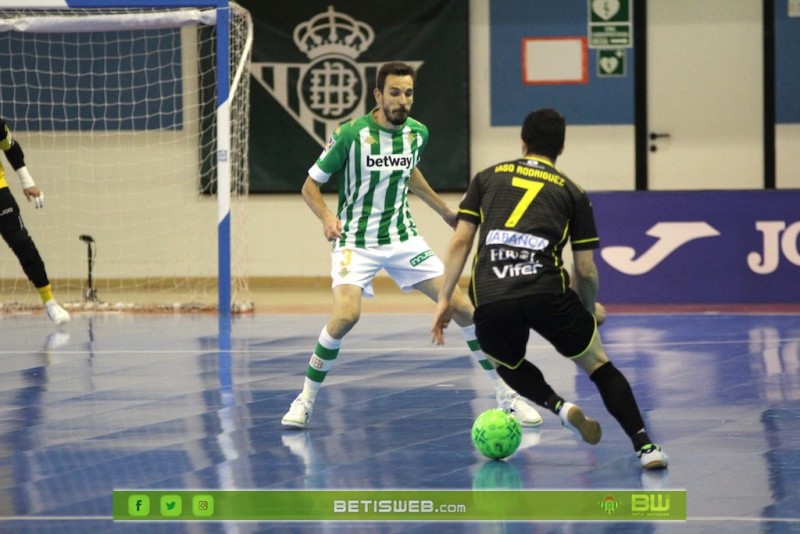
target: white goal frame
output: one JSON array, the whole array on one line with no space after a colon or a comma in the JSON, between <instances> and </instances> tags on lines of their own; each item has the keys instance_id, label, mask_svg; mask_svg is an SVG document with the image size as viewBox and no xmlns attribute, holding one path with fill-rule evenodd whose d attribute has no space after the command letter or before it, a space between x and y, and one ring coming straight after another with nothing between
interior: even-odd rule
<instances>
[{"instance_id":1,"label":"white goal frame","mask_svg":"<svg viewBox=\"0 0 800 534\"><path fill-rule=\"evenodd\" d=\"M228 315L232 312L249 311L247 304L234 303L232 290L231 197L231 106L238 80L243 76L250 76L248 71L250 52L252 45L252 20L247 19L249 30L245 45L244 61L232 71L230 63L230 26L232 5L239 10L244 9L226 0L12 0L0 0L0 9L41 10L84 10L89 13L93 9L145 9L164 10L169 18L169 11L196 11L200 22L216 27L216 147L217 247L218 254L217 271L218 284L217 309L221 315ZM106 14L107 24L98 25L83 31L101 31L119 29L148 29L154 27L152 22L142 22L140 27L128 21L122 26L115 26L114 18ZM176 27L175 20L166 22L164 27ZM63 26L55 26L48 31L62 31ZM44 23L53 17L48 16L39 21ZM4 21L0 21L0 31L10 29L1 27ZM44 27L37 31L47 32L48 28Z\"/></svg>"}]
</instances>

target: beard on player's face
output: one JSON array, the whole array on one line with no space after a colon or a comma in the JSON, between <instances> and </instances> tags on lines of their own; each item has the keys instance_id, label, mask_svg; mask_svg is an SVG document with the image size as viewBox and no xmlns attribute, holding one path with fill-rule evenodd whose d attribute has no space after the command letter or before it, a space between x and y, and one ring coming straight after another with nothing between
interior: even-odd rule
<instances>
[{"instance_id":1,"label":"beard on player's face","mask_svg":"<svg viewBox=\"0 0 800 534\"><path fill-rule=\"evenodd\" d=\"M409 110L407 106L398 106L393 109L385 108L384 111L388 121L394 125L399 126L404 124L409 114Z\"/></svg>"}]
</instances>

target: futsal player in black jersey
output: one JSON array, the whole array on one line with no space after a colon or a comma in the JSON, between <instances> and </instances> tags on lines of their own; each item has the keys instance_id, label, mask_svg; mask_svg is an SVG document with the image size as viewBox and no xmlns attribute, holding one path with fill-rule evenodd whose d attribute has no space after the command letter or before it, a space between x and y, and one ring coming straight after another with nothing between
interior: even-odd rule
<instances>
[{"instance_id":1,"label":"futsal player in black jersey","mask_svg":"<svg viewBox=\"0 0 800 534\"><path fill-rule=\"evenodd\" d=\"M576 432L589 444L598 444L602 433L598 422L586 416L578 406L566 401L553 390L538 367L524 357L531 328L549 341L559 353L575 362L596 385L607 409L629 437L644 469L662 469L668 466L668 457L649 437L629 382L609 359L603 347L598 328L604 317L603 309L596 305L598 272L592 256L599 243L592 207L585 192L553 166L563 149L566 128L564 118L554 109L541 109L528 114L522 126L523 158L495 165L475 175L460 205L457 227L448 249L443 286L440 291L431 337L438 344L444 344L443 330L450 322L450 299L478 233L478 242L469 292L475 307L474 317L478 341L486 354L497 364L497 371L504 381L522 395L558 415L565 427ZM570 287L570 276L562 261L562 249L570 242L574 259L574 289Z\"/></svg>"},{"instance_id":2,"label":"futsal player in black jersey","mask_svg":"<svg viewBox=\"0 0 800 534\"><path fill-rule=\"evenodd\" d=\"M16 256L25 274L37 289L42 301L47 317L59 326L70 321L70 314L56 302L42 259L32 239L23 223L19 207L9 188L4 169L0 164L0 234ZM4 120L0 117L0 147L19 179L24 195L29 202L33 201L37 209L44 207L44 195L35 184L25 163L24 154L21 147L12 136L10 130Z\"/></svg>"}]
</instances>

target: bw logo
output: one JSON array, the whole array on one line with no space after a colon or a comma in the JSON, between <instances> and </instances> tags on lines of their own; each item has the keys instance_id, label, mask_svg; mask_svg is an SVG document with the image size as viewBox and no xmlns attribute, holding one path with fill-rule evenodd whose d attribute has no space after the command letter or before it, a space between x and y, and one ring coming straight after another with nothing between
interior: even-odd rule
<instances>
[{"instance_id":1,"label":"bw logo","mask_svg":"<svg viewBox=\"0 0 800 534\"><path fill-rule=\"evenodd\" d=\"M631 512L636 513L664 514L670 511L670 500L668 495L660 494L631 494Z\"/></svg>"},{"instance_id":2,"label":"bw logo","mask_svg":"<svg viewBox=\"0 0 800 534\"><path fill-rule=\"evenodd\" d=\"M322 148L339 124L367 113L372 105L368 76L373 80L381 63L359 63L355 61L374 42L375 32L371 26L346 14L335 11L334 6L329 6L326 12L319 13L293 28L293 40L298 49L308 57L309 62L297 64L264 62L251 64L252 75L267 91ZM422 65L423 61L404 61L416 69Z\"/></svg>"}]
</instances>

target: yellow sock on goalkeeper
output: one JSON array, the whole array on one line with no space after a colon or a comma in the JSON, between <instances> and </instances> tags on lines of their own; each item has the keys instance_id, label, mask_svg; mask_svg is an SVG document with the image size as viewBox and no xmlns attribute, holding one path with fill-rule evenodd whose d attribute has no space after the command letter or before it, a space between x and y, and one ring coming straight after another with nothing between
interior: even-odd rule
<instances>
[{"instance_id":1,"label":"yellow sock on goalkeeper","mask_svg":"<svg viewBox=\"0 0 800 534\"><path fill-rule=\"evenodd\" d=\"M53 295L51 285L47 284L46 286L41 287L37 289L40 295L42 302L45 303L54 298Z\"/></svg>"}]
</instances>

